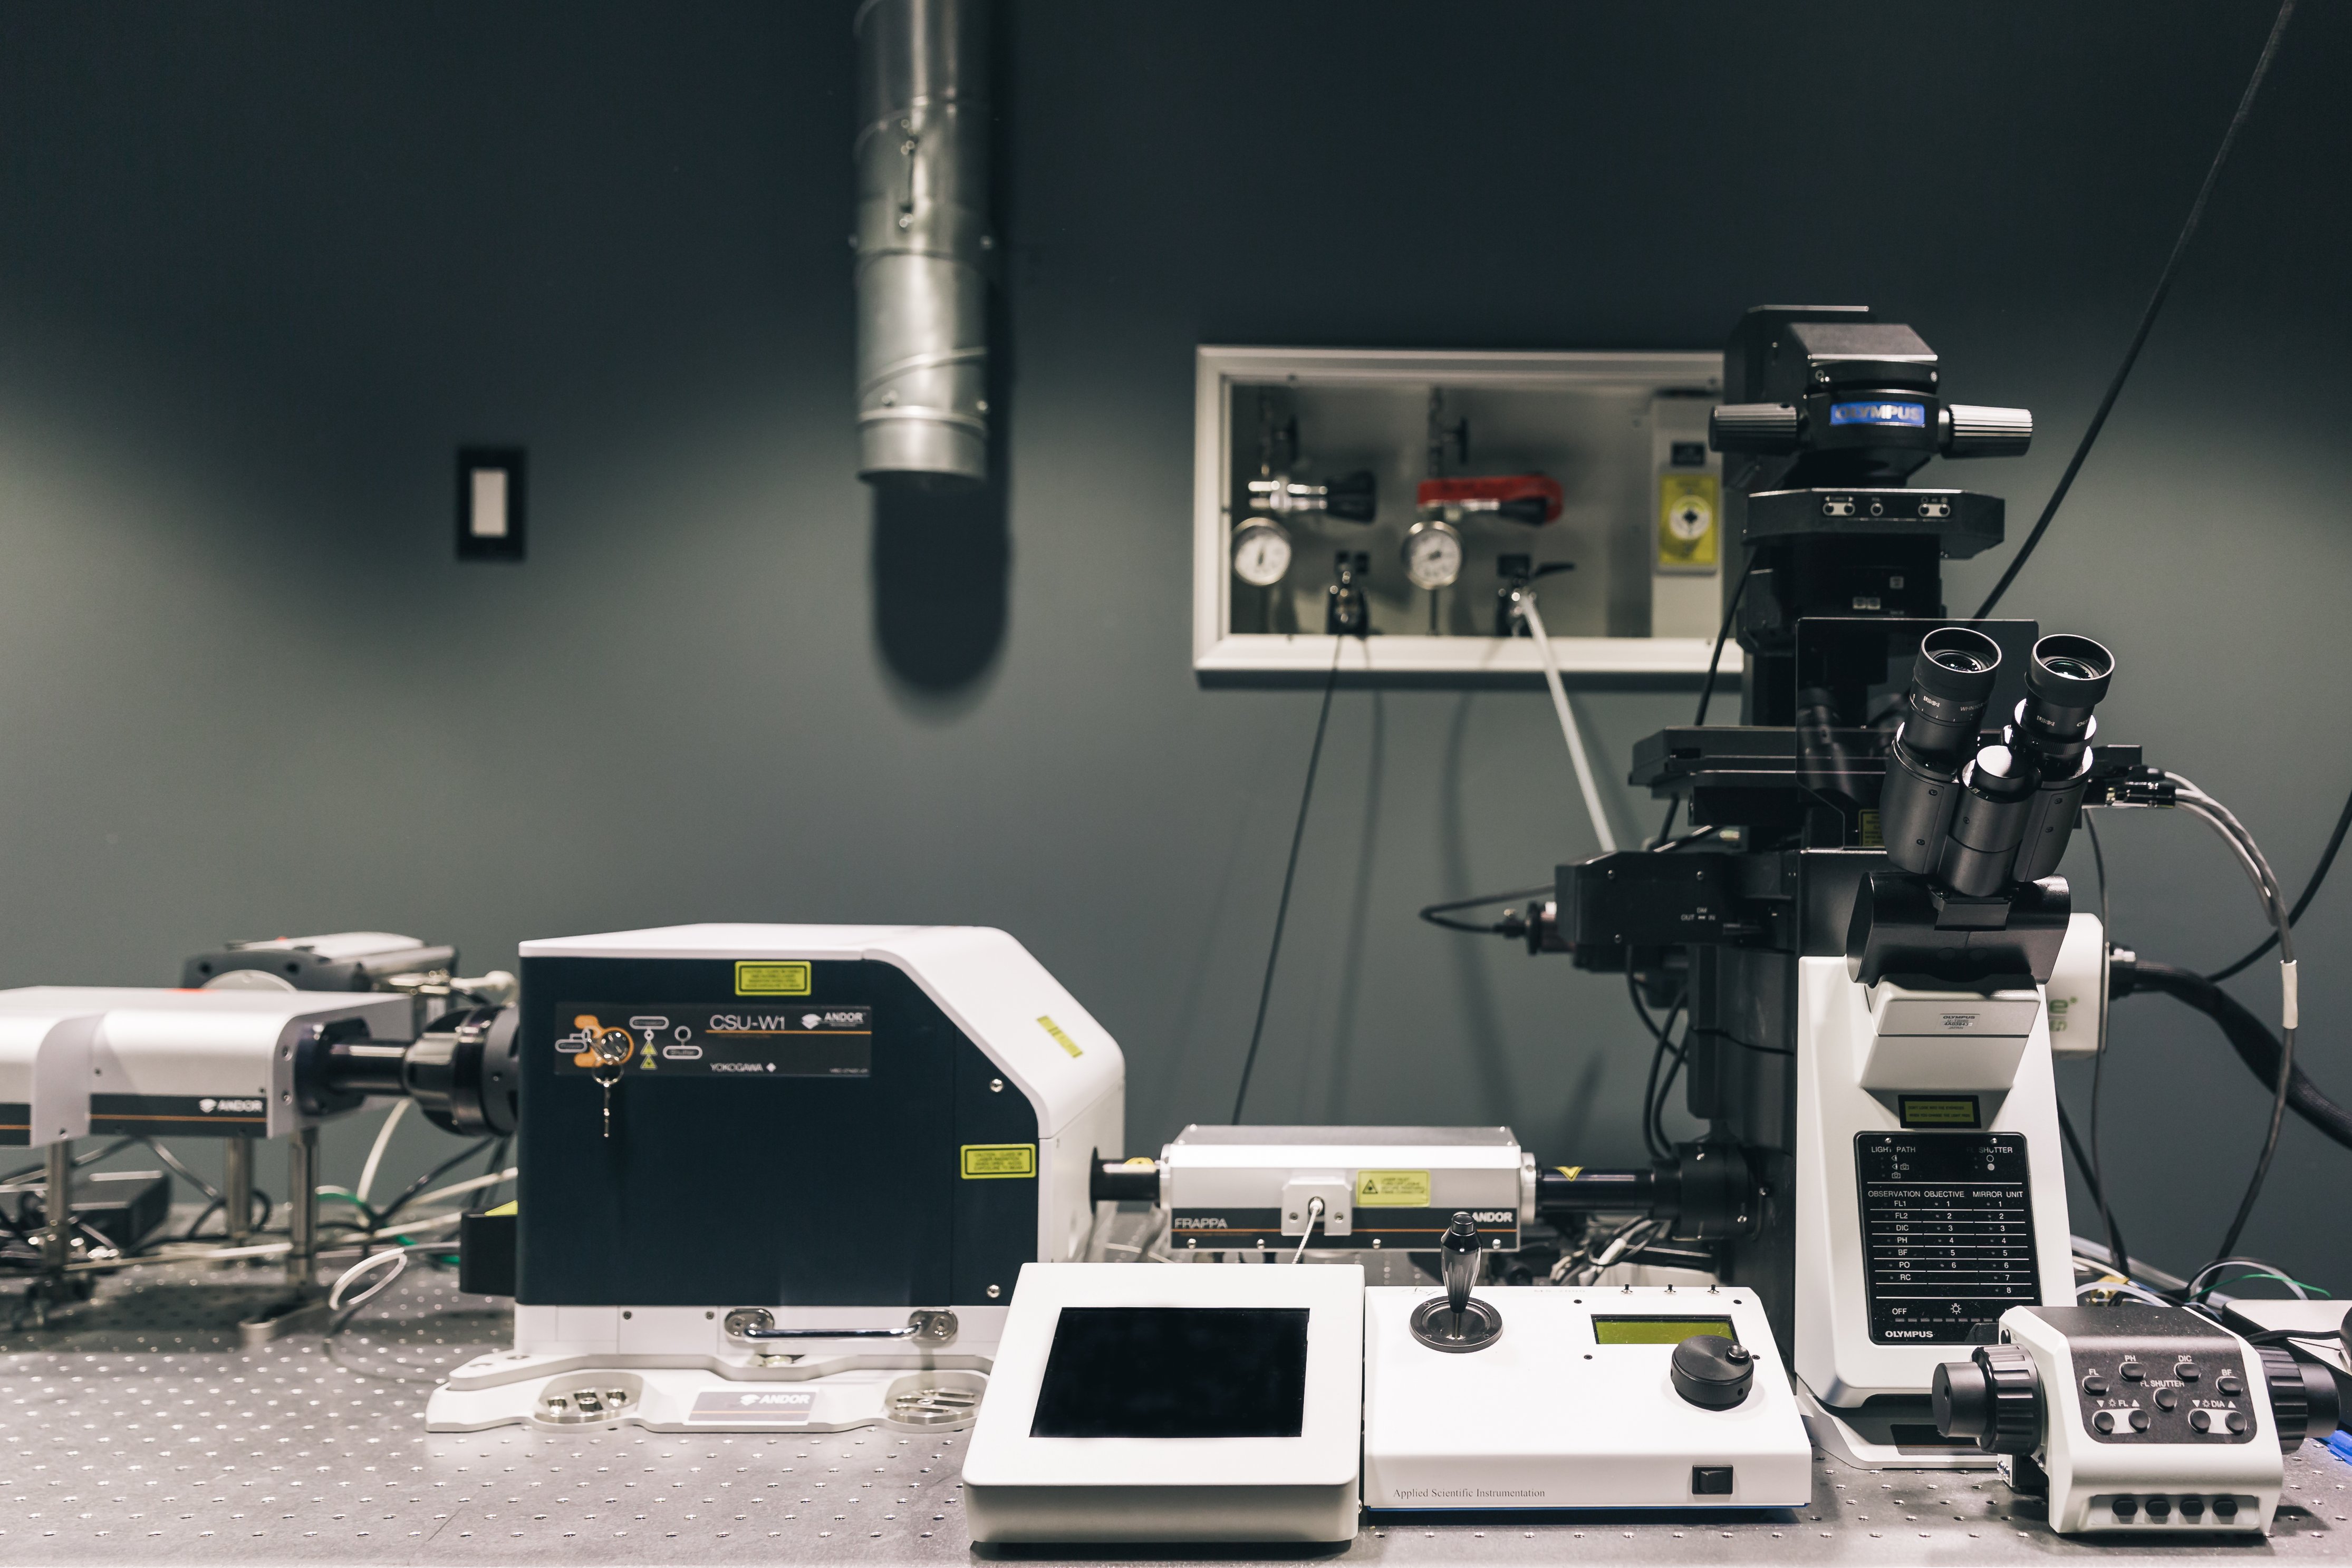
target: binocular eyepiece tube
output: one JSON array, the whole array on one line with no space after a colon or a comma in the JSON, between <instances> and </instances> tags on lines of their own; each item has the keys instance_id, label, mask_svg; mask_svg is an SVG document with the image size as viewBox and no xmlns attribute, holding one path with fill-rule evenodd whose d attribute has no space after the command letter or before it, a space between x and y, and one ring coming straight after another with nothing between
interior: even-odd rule
<instances>
[{"instance_id":1,"label":"binocular eyepiece tube","mask_svg":"<svg viewBox=\"0 0 2352 1568\"><path fill-rule=\"evenodd\" d=\"M2001 656L1992 638L1969 628L1954 626L1932 631L1922 642L1905 703L1905 716L1890 750L1880 805L1882 833L1891 862L1901 870L1923 873L1934 871L1957 806L1959 771L1974 753Z\"/></svg>"},{"instance_id":2,"label":"binocular eyepiece tube","mask_svg":"<svg viewBox=\"0 0 2352 1568\"><path fill-rule=\"evenodd\" d=\"M2092 707L2105 695L2113 672L2113 656L2103 645L2086 637L2057 633L2037 641L2027 676L2028 696L2019 705L2009 736L2013 748L2032 755L2038 783L2011 873L2019 881L2032 881L2053 874L2062 861L2087 787L2096 727Z\"/></svg>"},{"instance_id":3,"label":"binocular eyepiece tube","mask_svg":"<svg viewBox=\"0 0 2352 1568\"><path fill-rule=\"evenodd\" d=\"M2088 784L2096 723L2092 711L2107 692L2115 660L2105 647L2087 637L2054 633L2035 643L2025 681L2027 690L1999 743L1979 747L1979 732L2001 658L1998 645L1981 632L1957 626L1932 631L1922 643L1906 699L1906 714L1888 755L1880 806L1882 836L1891 862L1900 870L1933 876L1968 897L1990 897L2013 881L2036 881L2055 872L2064 853Z\"/></svg>"}]
</instances>

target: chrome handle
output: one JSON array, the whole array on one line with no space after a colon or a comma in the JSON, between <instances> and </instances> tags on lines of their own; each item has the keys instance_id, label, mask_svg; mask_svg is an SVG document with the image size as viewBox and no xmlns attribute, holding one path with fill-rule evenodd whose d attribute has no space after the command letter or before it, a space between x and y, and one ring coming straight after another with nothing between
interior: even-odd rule
<instances>
[{"instance_id":1,"label":"chrome handle","mask_svg":"<svg viewBox=\"0 0 2352 1568\"><path fill-rule=\"evenodd\" d=\"M730 1310L723 1323L729 1337L749 1341L820 1339L903 1340L941 1344L954 1340L959 1327L955 1314L950 1310L918 1310L911 1312L905 1327L897 1329L775 1328L773 1314L765 1308Z\"/></svg>"}]
</instances>

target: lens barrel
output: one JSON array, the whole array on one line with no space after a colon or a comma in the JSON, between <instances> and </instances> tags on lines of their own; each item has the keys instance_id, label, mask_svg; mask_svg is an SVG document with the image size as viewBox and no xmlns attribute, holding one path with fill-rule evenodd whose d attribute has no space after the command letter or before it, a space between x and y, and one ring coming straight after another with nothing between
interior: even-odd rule
<instances>
[{"instance_id":1,"label":"lens barrel","mask_svg":"<svg viewBox=\"0 0 2352 1568\"><path fill-rule=\"evenodd\" d=\"M1958 798L1958 769L1975 747L2000 659L1999 645L1990 637L1965 626L1937 628L1922 640L1906 700L1906 715L1889 750L1880 800L1881 835L1893 865L1921 874L1935 870Z\"/></svg>"},{"instance_id":2,"label":"lens barrel","mask_svg":"<svg viewBox=\"0 0 2352 1568\"><path fill-rule=\"evenodd\" d=\"M1942 843L1935 870L1940 880L1956 893L1980 897L1998 894L2007 883L2035 802L2038 779L2029 762L2004 745L1985 746L1963 771L1948 833Z\"/></svg>"},{"instance_id":3,"label":"lens barrel","mask_svg":"<svg viewBox=\"0 0 2352 1568\"><path fill-rule=\"evenodd\" d=\"M2019 881L2033 881L2054 873L2063 859L2087 787L2097 726L2092 709L2107 693L2114 668L2113 653L2091 638L2055 633L2037 641L2027 674L2028 696L2020 703L2006 737L2011 747L2028 759L2039 781L2012 874Z\"/></svg>"}]
</instances>

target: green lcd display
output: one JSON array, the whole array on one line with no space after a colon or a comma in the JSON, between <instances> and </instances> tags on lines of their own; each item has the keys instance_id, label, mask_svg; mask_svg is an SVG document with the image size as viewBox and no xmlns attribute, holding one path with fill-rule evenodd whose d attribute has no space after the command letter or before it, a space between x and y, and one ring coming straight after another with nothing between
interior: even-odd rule
<instances>
[{"instance_id":1,"label":"green lcd display","mask_svg":"<svg viewBox=\"0 0 2352 1568\"><path fill-rule=\"evenodd\" d=\"M1669 1317L1595 1317L1592 1322L1598 1344L1646 1344L1675 1345L1694 1335L1715 1335L1727 1339L1737 1339L1730 1321L1720 1319Z\"/></svg>"},{"instance_id":2,"label":"green lcd display","mask_svg":"<svg viewBox=\"0 0 2352 1568\"><path fill-rule=\"evenodd\" d=\"M1905 1128L1953 1128L1974 1129L1981 1126L1979 1098L1973 1095L1932 1097L1902 1095L1898 1097L1902 1124Z\"/></svg>"}]
</instances>

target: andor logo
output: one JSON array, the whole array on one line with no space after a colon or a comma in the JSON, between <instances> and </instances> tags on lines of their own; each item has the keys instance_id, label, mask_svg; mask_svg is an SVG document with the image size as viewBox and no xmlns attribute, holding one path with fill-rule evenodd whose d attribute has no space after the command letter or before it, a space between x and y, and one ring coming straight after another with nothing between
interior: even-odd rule
<instances>
[{"instance_id":1,"label":"andor logo","mask_svg":"<svg viewBox=\"0 0 2352 1568\"><path fill-rule=\"evenodd\" d=\"M197 1103L200 1113L204 1114L223 1113L257 1113L263 1109L262 1103L257 1099L236 1100L202 1098Z\"/></svg>"},{"instance_id":2,"label":"andor logo","mask_svg":"<svg viewBox=\"0 0 2352 1568\"><path fill-rule=\"evenodd\" d=\"M790 1394L761 1394L752 1393L740 1396L740 1404L743 1406L765 1406L793 1407L796 1408L807 1406L812 1402L813 1396L804 1393Z\"/></svg>"},{"instance_id":3,"label":"andor logo","mask_svg":"<svg viewBox=\"0 0 2352 1568\"><path fill-rule=\"evenodd\" d=\"M200 1112L206 1114L213 1113L217 1102L210 1098L199 1099L198 1104Z\"/></svg>"}]
</instances>

